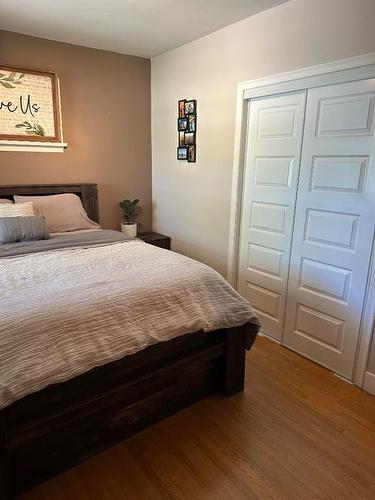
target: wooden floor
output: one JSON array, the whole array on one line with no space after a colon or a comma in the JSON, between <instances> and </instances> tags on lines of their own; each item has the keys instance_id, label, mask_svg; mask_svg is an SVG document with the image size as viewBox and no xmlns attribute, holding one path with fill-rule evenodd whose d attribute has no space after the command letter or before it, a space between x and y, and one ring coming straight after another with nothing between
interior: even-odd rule
<instances>
[{"instance_id":1,"label":"wooden floor","mask_svg":"<svg viewBox=\"0 0 375 500\"><path fill-rule=\"evenodd\" d=\"M246 392L229 399L217 394L42 485L22 496L22 500L92 500L221 499L226 500L249 499L361 499L375 499L375 398L343 381L326 370L264 338L258 338L252 352L248 354Z\"/></svg>"}]
</instances>

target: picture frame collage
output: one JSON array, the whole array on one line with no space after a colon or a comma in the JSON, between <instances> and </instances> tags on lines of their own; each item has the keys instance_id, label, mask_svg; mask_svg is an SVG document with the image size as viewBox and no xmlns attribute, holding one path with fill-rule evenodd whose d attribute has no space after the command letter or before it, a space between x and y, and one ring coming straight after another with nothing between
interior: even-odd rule
<instances>
[{"instance_id":1,"label":"picture frame collage","mask_svg":"<svg viewBox=\"0 0 375 500\"><path fill-rule=\"evenodd\" d=\"M190 163L196 163L196 142L197 120L197 104L196 100L190 100L184 99L178 101L178 116L177 123L178 137L177 160L186 160Z\"/></svg>"}]
</instances>

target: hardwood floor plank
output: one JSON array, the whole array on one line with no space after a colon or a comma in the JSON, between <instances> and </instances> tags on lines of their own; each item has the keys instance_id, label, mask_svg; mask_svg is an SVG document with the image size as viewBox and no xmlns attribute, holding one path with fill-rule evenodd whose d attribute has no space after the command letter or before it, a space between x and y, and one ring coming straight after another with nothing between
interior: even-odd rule
<instances>
[{"instance_id":1,"label":"hardwood floor plank","mask_svg":"<svg viewBox=\"0 0 375 500\"><path fill-rule=\"evenodd\" d=\"M247 357L245 392L228 399L221 395L212 396L28 492L21 496L22 500L150 500L166 499L181 500L281 500L344 500L348 499L367 500L375 498L375 398L342 380L323 368L265 338L258 338L252 351Z\"/></svg>"}]
</instances>

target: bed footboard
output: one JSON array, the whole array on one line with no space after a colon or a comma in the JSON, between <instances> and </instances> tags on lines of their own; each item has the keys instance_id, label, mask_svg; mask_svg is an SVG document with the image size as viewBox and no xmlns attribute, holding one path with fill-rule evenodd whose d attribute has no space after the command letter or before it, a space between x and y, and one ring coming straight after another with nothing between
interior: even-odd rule
<instances>
[{"instance_id":1,"label":"bed footboard","mask_svg":"<svg viewBox=\"0 0 375 500\"><path fill-rule=\"evenodd\" d=\"M257 334L246 325L240 327L208 333L194 333L152 346L139 353L94 369L69 381L51 386L14 403L0 412L0 500L10 500L16 495L99 452L219 390L230 396L244 389L245 357L246 346L252 343Z\"/></svg>"},{"instance_id":2,"label":"bed footboard","mask_svg":"<svg viewBox=\"0 0 375 500\"><path fill-rule=\"evenodd\" d=\"M226 358L225 365L225 393L227 397L233 396L235 394L242 391L244 388L245 370L246 348L249 332L243 327L237 327L227 331L226 340L226 350L225 354ZM251 346L255 339L254 335L250 340Z\"/></svg>"},{"instance_id":3,"label":"bed footboard","mask_svg":"<svg viewBox=\"0 0 375 500\"><path fill-rule=\"evenodd\" d=\"M1 411L0 414L0 500L5 500L12 499L13 488L10 467L10 463L6 441L6 437L4 415L4 411Z\"/></svg>"}]
</instances>

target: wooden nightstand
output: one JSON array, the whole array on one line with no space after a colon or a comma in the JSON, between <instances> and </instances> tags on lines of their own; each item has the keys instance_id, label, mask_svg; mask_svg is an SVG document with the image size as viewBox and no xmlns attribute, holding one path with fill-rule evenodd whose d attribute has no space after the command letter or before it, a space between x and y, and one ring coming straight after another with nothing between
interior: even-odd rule
<instances>
[{"instance_id":1,"label":"wooden nightstand","mask_svg":"<svg viewBox=\"0 0 375 500\"><path fill-rule=\"evenodd\" d=\"M150 231L148 232L140 233L136 236L147 243L148 243L158 247L164 248L170 250L171 238L168 236L158 233Z\"/></svg>"}]
</instances>

